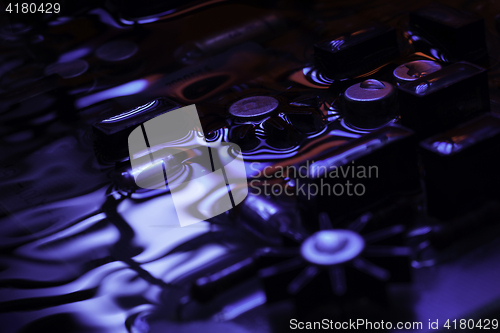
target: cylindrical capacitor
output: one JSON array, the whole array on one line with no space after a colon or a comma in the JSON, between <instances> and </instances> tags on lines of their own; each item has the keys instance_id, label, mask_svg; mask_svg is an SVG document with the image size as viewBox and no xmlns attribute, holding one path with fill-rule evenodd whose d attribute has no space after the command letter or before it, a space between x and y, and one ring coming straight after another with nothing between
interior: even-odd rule
<instances>
[{"instance_id":1,"label":"cylindrical capacitor","mask_svg":"<svg viewBox=\"0 0 500 333\"><path fill-rule=\"evenodd\" d=\"M399 66L393 71L393 75L398 83L404 83L416 80L424 76L440 70L443 67L437 62L429 60L416 60L403 64Z\"/></svg>"},{"instance_id":2,"label":"cylindrical capacitor","mask_svg":"<svg viewBox=\"0 0 500 333\"><path fill-rule=\"evenodd\" d=\"M345 106L345 120L356 127L367 128L372 128L380 126L387 122L395 116L394 111L394 104L396 92L394 88L390 83L373 79L369 79L351 86L346 90L344 96Z\"/></svg>"}]
</instances>

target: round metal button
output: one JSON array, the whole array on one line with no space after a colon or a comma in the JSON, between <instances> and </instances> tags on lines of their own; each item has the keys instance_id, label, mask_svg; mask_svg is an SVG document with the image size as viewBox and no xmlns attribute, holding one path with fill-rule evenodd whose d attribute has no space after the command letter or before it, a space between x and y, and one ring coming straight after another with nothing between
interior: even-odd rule
<instances>
[{"instance_id":1,"label":"round metal button","mask_svg":"<svg viewBox=\"0 0 500 333\"><path fill-rule=\"evenodd\" d=\"M229 109L229 113L237 117L247 118L252 117L256 117L266 115L276 110L279 105L278 99L268 96L252 96L240 100L232 104Z\"/></svg>"},{"instance_id":2,"label":"round metal button","mask_svg":"<svg viewBox=\"0 0 500 333\"><path fill-rule=\"evenodd\" d=\"M399 66L393 72L394 76L397 80L407 82L416 80L424 76L440 70L442 67L440 64L434 61L426 60L418 60L409 62Z\"/></svg>"},{"instance_id":3,"label":"round metal button","mask_svg":"<svg viewBox=\"0 0 500 333\"><path fill-rule=\"evenodd\" d=\"M390 83L373 79L369 79L356 84L348 88L345 92L344 96L345 104L344 115L347 122L352 125L362 128L375 128L380 126L394 117L394 102L396 93L395 89Z\"/></svg>"}]
</instances>

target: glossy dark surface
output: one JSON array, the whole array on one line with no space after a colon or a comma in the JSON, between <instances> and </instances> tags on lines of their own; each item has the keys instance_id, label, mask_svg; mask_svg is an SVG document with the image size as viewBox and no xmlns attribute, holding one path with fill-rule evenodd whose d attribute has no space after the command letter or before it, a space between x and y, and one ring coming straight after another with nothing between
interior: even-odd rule
<instances>
[{"instance_id":1,"label":"glossy dark surface","mask_svg":"<svg viewBox=\"0 0 500 333\"><path fill-rule=\"evenodd\" d=\"M432 16L439 29L416 32L407 14L429 5L431 1L404 3L397 1L205 1L61 0L62 13L12 14L0 11L0 332L143 332L289 332L291 319L344 321L350 319L423 322L423 327L410 332L430 332L428 320L498 319L500 261L498 136L500 39L493 20L500 11L500 3L483 1L442 1L483 19L456 23L451 16ZM211 147L234 142L242 149L251 194L240 205L209 220L181 227L167 180L164 188L143 189L134 180L137 174L154 183L154 175L145 170L133 171L129 160L128 133L176 108L196 104L204 137ZM405 107L396 96L405 91L393 73L397 67L415 60L432 60L444 68L440 74L419 77L416 82L436 82L437 89L409 96L431 99ZM375 79L394 86L394 100L357 109L361 116L349 119L350 107L345 100L346 90L353 85L376 89ZM196 173L196 153L164 159L166 170L182 177ZM466 36L483 40L477 27L484 22L488 56L484 71L475 67L485 50ZM423 124L437 118L451 130L430 138ZM458 45L468 46L461 53L442 42L442 33L456 30ZM413 110L419 122L405 129L405 112ZM303 177L324 168L330 168L327 177ZM162 137L175 136L184 130L182 123ZM472 55L474 65L456 64ZM475 120L475 111L494 113ZM462 127L461 123L469 116L473 122ZM157 144L159 153L170 148ZM461 67L474 75L462 75Z\"/></svg>"}]
</instances>

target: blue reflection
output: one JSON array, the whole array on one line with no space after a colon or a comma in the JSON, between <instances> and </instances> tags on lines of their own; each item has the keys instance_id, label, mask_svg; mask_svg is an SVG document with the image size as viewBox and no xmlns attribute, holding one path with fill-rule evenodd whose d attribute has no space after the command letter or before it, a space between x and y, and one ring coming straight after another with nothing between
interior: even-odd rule
<instances>
[{"instance_id":1,"label":"blue reflection","mask_svg":"<svg viewBox=\"0 0 500 333\"><path fill-rule=\"evenodd\" d=\"M177 9L172 9L158 14L156 14L156 17L153 17L140 19L136 21L132 21L121 18L119 21L125 25L133 25L137 23L138 24L145 24L155 22L160 20L162 16L165 16L173 13L177 11Z\"/></svg>"},{"instance_id":2,"label":"blue reflection","mask_svg":"<svg viewBox=\"0 0 500 333\"><path fill-rule=\"evenodd\" d=\"M87 96L85 96L76 101L76 108L83 108L102 101L105 100L122 96L126 96L136 94L144 90L148 85L148 81L143 79L138 80L134 81L109 89Z\"/></svg>"},{"instance_id":3,"label":"blue reflection","mask_svg":"<svg viewBox=\"0 0 500 333\"><path fill-rule=\"evenodd\" d=\"M108 12L101 8L97 8L92 10L88 13L98 16L100 21L110 26L112 26L116 28L125 28L121 26L115 21L115 20Z\"/></svg>"},{"instance_id":4,"label":"blue reflection","mask_svg":"<svg viewBox=\"0 0 500 333\"><path fill-rule=\"evenodd\" d=\"M316 69L312 67L305 67L304 66L303 71L304 76L308 77L314 82L318 84L325 85L329 85L335 81L326 77Z\"/></svg>"},{"instance_id":5,"label":"blue reflection","mask_svg":"<svg viewBox=\"0 0 500 333\"><path fill-rule=\"evenodd\" d=\"M121 20L120 18L120 22L126 25L132 25L136 23L141 24L145 24L154 22L159 20L161 18L155 17L154 18L142 19L143 20L134 21L130 21L122 18Z\"/></svg>"},{"instance_id":6,"label":"blue reflection","mask_svg":"<svg viewBox=\"0 0 500 333\"><path fill-rule=\"evenodd\" d=\"M415 87L415 90L417 94L422 94L428 89L429 85L428 83L421 83L419 84Z\"/></svg>"},{"instance_id":7,"label":"blue reflection","mask_svg":"<svg viewBox=\"0 0 500 333\"><path fill-rule=\"evenodd\" d=\"M342 39L337 39L330 42L330 44L332 48L332 50L339 50L341 46L345 43L345 41L342 37Z\"/></svg>"},{"instance_id":8,"label":"blue reflection","mask_svg":"<svg viewBox=\"0 0 500 333\"><path fill-rule=\"evenodd\" d=\"M258 291L237 302L227 306L223 308L222 312L218 313L214 318L215 320L220 321L224 321L231 320L244 313L265 303L267 299L265 293L262 291Z\"/></svg>"},{"instance_id":9,"label":"blue reflection","mask_svg":"<svg viewBox=\"0 0 500 333\"><path fill-rule=\"evenodd\" d=\"M309 174L312 178L316 178L323 174L332 170L348 163L363 155L368 152L373 151L385 143L382 140L377 138L375 138L365 143L358 145L360 146L353 147L344 152L340 152L333 156L319 161L313 162L310 166L309 170Z\"/></svg>"},{"instance_id":10,"label":"blue reflection","mask_svg":"<svg viewBox=\"0 0 500 333\"><path fill-rule=\"evenodd\" d=\"M448 62L448 60L445 55L439 52L440 51L434 48L431 48L430 51L431 54L436 58L444 62Z\"/></svg>"},{"instance_id":11,"label":"blue reflection","mask_svg":"<svg viewBox=\"0 0 500 333\"><path fill-rule=\"evenodd\" d=\"M65 53L60 56L58 62L70 62L76 60L85 56L90 53L91 49L89 48L82 48L73 50L70 51Z\"/></svg>"},{"instance_id":12,"label":"blue reflection","mask_svg":"<svg viewBox=\"0 0 500 333\"><path fill-rule=\"evenodd\" d=\"M454 147L454 145L453 143L445 142L439 142L439 141L433 143L433 147L438 151L444 154L449 154L453 151Z\"/></svg>"},{"instance_id":13,"label":"blue reflection","mask_svg":"<svg viewBox=\"0 0 500 333\"><path fill-rule=\"evenodd\" d=\"M120 121L124 119L130 118L131 116L144 112L159 102L157 100L153 100L153 101L128 111L112 117L106 119L101 122L106 123L112 123Z\"/></svg>"}]
</instances>

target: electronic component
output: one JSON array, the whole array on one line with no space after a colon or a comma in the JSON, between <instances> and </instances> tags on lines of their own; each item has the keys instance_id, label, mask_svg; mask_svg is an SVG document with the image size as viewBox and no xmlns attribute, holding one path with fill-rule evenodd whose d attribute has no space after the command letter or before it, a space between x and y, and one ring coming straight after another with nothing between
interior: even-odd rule
<instances>
[{"instance_id":1,"label":"electronic component","mask_svg":"<svg viewBox=\"0 0 500 333\"><path fill-rule=\"evenodd\" d=\"M484 19L481 17L465 11L439 4L435 4L410 13L410 28L416 31L412 32L418 36L413 40L420 41L424 39L434 46L435 54L440 50L449 58L448 61L464 60L484 66L488 65L488 59L485 34Z\"/></svg>"},{"instance_id":2,"label":"electronic component","mask_svg":"<svg viewBox=\"0 0 500 333\"><path fill-rule=\"evenodd\" d=\"M159 98L142 105L121 113L102 120L93 125L93 131L95 139L94 147L98 156L105 161L117 161L127 159L128 155L128 146L127 141L129 135L137 125L166 112L179 108L180 105L166 98Z\"/></svg>"},{"instance_id":3,"label":"electronic component","mask_svg":"<svg viewBox=\"0 0 500 333\"><path fill-rule=\"evenodd\" d=\"M383 65L397 57L399 53L395 29L381 25L374 25L368 27L334 37L314 45L314 63L316 67L331 79L339 80L349 78L356 76Z\"/></svg>"},{"instance_id":4,"label":"electronic component","mask_svg":"<svg viewBox=\"0 0 500 333\"><path fill-rule=\"evenodd\" d=\"M484 69L466 62L459 62L444 68L438 71L403 85L399 86L398 98L402 124L414 130L422 138L447 130L482 113L488 112L490 108L487 75Z\"/></svg>"},{"instance_id":5,"label":"electronic component","mask_svg":"<svg viewBox=\"0 0 500 333\"><path fill-rule=\"evenodd\" d=\"M385 305L387 301L387 282L410 282L410 250L402 242L401 236L405 230L405 225L395 225L385 229L366 232L363 225L352 224L345 229L334 229L326 213L320 213L318 219L322 229L310 235L306 235L297 245L297 253L282 251L281 257L278 250L274 257L281 258L280 262L260 270L259 276L264 286L268 302L275 302L286 298L293 297L296 309L301 316L309 314L323 304L330 304L334 302L343 307L348 307L351 301L361 297L367 298Z\"/></svg>"},{"instance_id":6,"label":"electronic component","mask_svg":"<svg viewBox=\"0 0 500 333\"><path fill-rule=\"evenodd\" d=\"M287 332L294 329L343 329L348 322L373 322L357 330L380 330L395 333L397 323L413 324L404 331L418 333L437 331L427 325L439 321L439 329L454 331L466 327L497 329L499 309L500 207L500 128L499 29L500 2L482 0L451 4L456 7L379 0L374 2L215 0L61 0L57 6L49 3L6 3L0 14L0 272L0 319L4 333L53 332ZM187 110L196 123L175 117Z\"/></svg>"},{"instance_id":7,"label":"electronic component","mask_svg":"<svg viewBox=\"0 0 500 333\"><path fill-rule=\"evenodd\" d=\"M500 167L498 156L500 152L500 117L492 114L486 114L458 127L428 139L421 143L422 151L422 159L425 170L425 178L428 211L430 215L445 219L456 217L474 208L488 199L497 198L499 194L497 190L500 185L500 178L496 172Z\"/></svg>"},{"instance_id":8,"label":"electronic component","mask_svg":"<svg viewBox=\"0 0 500 333\"><path fill-rule=\"evenodd\" d=\"M301 172L295 172L295 186L299 188L306 188L307 195L298 197L305 203L306 207L313 201L333 219L339 218L346 214L351 214L361 211L367 207L392 195L418 192L420 187L415 138L412 131L400 126L392 124L379 129L339 146L327 149L307 161L297 163L294 169ZM302 219L307 223L314 223L315 217L307 207Z\"/></svg>"},{"instance_id":9,"label":"electronic component","mask_svg":"<svg viewBox=\"0 0 500 333\"><path fill-rule=\"evenodd\" d=\"M237 90L230 90L223 96L200 104L198 109L201 114L203 127L212 132L220 131L222 127L229 127L228 141L236 143L245 151L251 151L266 147L274 150L285 149L292 149L297 146L308 137L317 135L326 129L327 122L324 116L325 109L317 95L309 93L282 91L252 87L247 87L243 91Z\"/></svg>"},{"instance_id":10,"label":"electronic component","mask_svg":"<svg viewBox=\"0 0 500 333\"><path fill-rule=\"evenodd\" d=\"M395 109L396 89L388 82L369 79L356 84L347 89L344 94L345 105L344 118L351 124L357 127L366 128L370 128L379 127L390 120L395 118L397 114Z\"/></svg>"},{"instance_id":11,"label":"electronic component","mask_svg":"<svg viewBox=\"0 0 500 333\"><path fill-rule=\"evenodd\" d=\"M239 100L232 104L229 108L229 113L236 117L247 118L264 116L274 111L279 106L279 102L276 98L269 96L252 96Z\"/></svg>"},{"instance_id":12,"label":"electronic component","mask_svg":"<svg viewBox=\"0 0 500 333\"><path fill-rule=\"evenodd\" d=\"M405 83L410 81L414 81L429 74L433 73L441 69L442 67L438 62L429 60L416 60L400 65L392 72L398 83Z\"/></svg>"}]
</instances>

